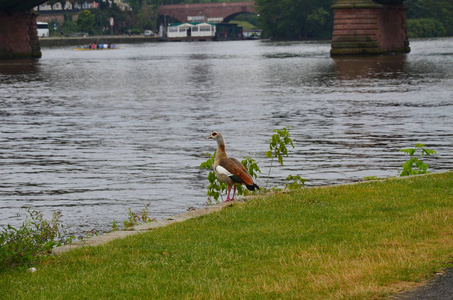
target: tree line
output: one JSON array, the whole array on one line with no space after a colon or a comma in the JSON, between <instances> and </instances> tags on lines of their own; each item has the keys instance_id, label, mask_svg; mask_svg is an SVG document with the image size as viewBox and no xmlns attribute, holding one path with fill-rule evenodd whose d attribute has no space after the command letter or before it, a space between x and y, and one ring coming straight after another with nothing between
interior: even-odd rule
<instances>
[{"instance_id":1,"label":"tree line","mask_svg":"<svg viewBox=\"0 0 453 300\"><path fill-rule=\"evenodd\" d=\"M264 31L262 36L274 39L289 40L318 39L331 39L332 33L334 14L331 7L335 0L254 0L260 17L251 18L256 25ZM157 12L160 5L167 4L178 4L228 2L235 2L226 0L128 0L131 11L123 11L114 3L104 2L100 0L95 0L98 4L98 9L80 12L76 22L72 22L72 15L66 15L65 20L58 31L65 32L83 31L92 34L112 33L140 33L147 29L156 29L160 25ZM404 2L407 6L407 25L410 38L420 37L453 36L453 0L405 0ZM114 18L115 25L110 29L109 18ZM50 4L67 2L59 0L54 0L47 2ZM73 3L78 0L69 0Z\"/></svg>"},{"instance_id":2,"label":"tree line","mask_svg":"<svg viewBox=\"0 0 453 300\"><path fill-rule=\"evenodd\" d=\"M407 22L409 37L425 37L448 36L453 36L453 0L408 0L405 2L408 7L407 16Z\"/></svg>"},{"instance_id":3,"label":"tree line","mask_svg":"<svg viewBox=\"0 0 453 300\"><path fill-rule=\"evenodd\" d=\"M63 10L64 19L63 22L52 20L49 25L50 35L71 35L79 33L87 33L91 35L111 34L138 33L143 33L144 29L154 28L156 22L156 18L148 17L142 23L137 14L132 11L124 11L113 2L105 2L101 0L92 1L98 4L96 9L88 9L80 11L77 16L75 22L73 19L73 12ZM60 2L63 8L66 1L56 0L46 2L52 5ZM80 1L74 0L67 0L71 3L80 3ZM110 22L113 18L113 27Z\"/></svg>"}]
</instances>

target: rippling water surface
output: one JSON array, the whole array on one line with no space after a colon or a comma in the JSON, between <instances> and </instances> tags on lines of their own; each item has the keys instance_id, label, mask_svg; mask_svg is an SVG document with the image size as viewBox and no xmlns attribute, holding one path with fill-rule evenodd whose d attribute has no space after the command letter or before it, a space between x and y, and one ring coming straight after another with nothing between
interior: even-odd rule
<instances>
[{"instance_id":1,"label":"rippling water surface","mask_svg":"<svg viewBox=\"0 0 453 300\"><path fill-rule=\"evenodd\" d=\"M116 51L74 51L70 48L43 48L43 58L36 60L0 61L0 226L20 224L24 217L24 208L29 207L40 210L49 215L51 211L62 210L64 222L70 231L79 232L95 228L102 231L110 227L114 219L120 222L127 218L127 208L139 211L149 202L152 217L162 217L185 211L189 206L200 207L206 204L206 170L200 170L198 165L205 160L203 153L215 151L216 144L204 139L213 129L222 132L226 140L228 155L235 157L251 156L256 159L263 172L256 182L264 186L270 162L264 156L273 129L289 126L296 148L292 150L283 167L274 166L271 175L271 185L281 185L288 174L299 175L309 180L308 185L324 185L361 181L366 176L388 177L397 175L399 167L408 158L398 149L411 147L419 141L439 153L426 159L432 171L452 170L453 149L453 38L411 41L411 54L373 57L361 57L333 59L329 57L330 43L280 43L252 41L185 43L160 43L122 46Z\"/></svg>"}]
</instances>

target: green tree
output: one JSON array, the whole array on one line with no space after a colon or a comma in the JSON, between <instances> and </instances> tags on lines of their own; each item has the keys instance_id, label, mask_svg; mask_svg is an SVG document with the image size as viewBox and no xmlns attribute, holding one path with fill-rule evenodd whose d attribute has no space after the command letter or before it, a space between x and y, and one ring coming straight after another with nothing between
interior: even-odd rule
<instances>
[{"instance_id":1,"label":"green tree","mask_svg":"<svg viewBox=\"0 0 453 300\"><path fill-rule=\"evenodd\" d=\"M122 31L122 27L127 25L125 23L126 17L126 13L121 10L115 3L101 2L99 5L99 9L92 10L95 14L96 28L103 29L107 30L109 33L110 23L110 18L114 18L114 25L113 32L117 33Z\"/></svg>"},{"instance_id":2,"label":"green tree","mask_svg":"<svg viewBox=\"0 0 453 300\"><path fill-rule=\"evenodd\" d=\"M60 33L64 33L64 34L73 32L77 31L77 27L73 20L72 15L72 13L66 13L68 12L64 13L64 19L63 24L60 25L60 30L59 28Z\"/></svg>"},{"instance_id":3,"label":"green tree","mask_svg":"<svg viewBox=\"0 0 453 300\"><path fill-rule=\"evenodd\" d=\"M137 16L137 26L138 26L143 29L152 29L156 28L157 22L157 10L156 6L147 4L145 4L138 13Z\"/></svg>"},{"instance_id":4,"label":"green tree","mask_svg":"<svg viewBox=\"0 0 453 300\"><path fill-rule=\"evenodd\" d=\"M440 21L433 19L415 19L409 20L407 22L408 33L410 38L427 37L432 37L445 36L447 32L444 26Z\"/></svg>"},{"instance_id":5,"label":"green tree","mask_svg":"<svg viewBox=\"0 0 453 300\"><path fill-rule=\"evenodd\" d=\"M129 3L135 15L135 21L132 25L137 28L140 28L140 31L147 29L153 29L157 27L158 13L157 15L158 6L164 4L172 4L161 0L130 0ZM176 0L174 0L174 4L178 4Z\"/></svg>"},{"instance_id":6,"label":"green tree","mask_svg":"<svg viewBox=\"0 0 453 300\"><path fill-rule=\"evenodd\" d=\"M407 15L408 21L408 32L411 37L424 36L432 36L449 35L449 36L453 35L453 1L449 0L406 0L405 3L408 7ZM432 32L432 35L428 32Z\"/></svg>"},{"instance_id":7,"label":"green tree","mask_svg":"<svg viewBox=\"0 0 453 300\"><path fill-rule=\"evenodd\" d=\"M139 12L143 4L143 0L129 0L129 4L133 12L136 14Z\"/></svg>"},{"instance_id":8,"label":"green tree","mask_svg":"<svg viewBox=\"0 0 453 300\"><path fill-rule=\"evenodd\" d=\"M95 20L95 15L90 12L92 11L88 10L84 10L78 14L78 17L76 21L77 26L79 30L83 32L87 32L91 34L93 34L95 29L94 30Z\"/></svg>"},{"instance_id":9,"label":"green tree","mask_svg":"<svg viewBox=\"0 0 453 300\"><path fill-rule=\"evenodd\" d=\"M330 37L332 33L333 15L331 7L333 1L329 0L283 0L279 1L271 0L256 0L257 7L260 15L260 23L265 35L275 39L296 39L319 38L326 38Z\"/></svg>"},{"instance_id":10,"label":"green tree","mask_svg":"<svg viewBox=\"0 0 453 300\"><path fill-rule=\"evenodd\" d=\"M306 39L309 33L314 36L322 38L326 38L330 37L331 33L326 31L331 27L328 28L325 26L329 24L330 13L325 9L321 7L315 10L309 15L307 17L307 22L305 28L305 37Z\"/></svg>"}]
</instances>

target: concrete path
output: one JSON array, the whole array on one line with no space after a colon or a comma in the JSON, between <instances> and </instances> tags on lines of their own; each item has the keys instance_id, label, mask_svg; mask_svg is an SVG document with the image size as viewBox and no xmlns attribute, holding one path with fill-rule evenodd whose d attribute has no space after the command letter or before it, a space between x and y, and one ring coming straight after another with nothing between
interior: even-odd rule
<instances>
[{"instance_id":1,"label":"concrete path","mask_svg":"<svg viewBox=\"0 0 453 300\"><path fill-rule=\"evenodd\" d=\"M437 277L430 281L425 285L419 287L413 290L402 293L389 298L389 300L453 300L453 269L447 269L445 273L441 273L437 274Z\"/></svg>"}]
</instances>

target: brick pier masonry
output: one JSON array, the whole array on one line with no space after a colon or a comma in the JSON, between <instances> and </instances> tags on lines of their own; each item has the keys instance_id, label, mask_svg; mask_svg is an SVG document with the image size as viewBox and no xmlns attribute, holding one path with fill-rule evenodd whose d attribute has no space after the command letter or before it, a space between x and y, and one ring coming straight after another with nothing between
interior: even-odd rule
<instances>
[{"instance_id":1,"label":"brick pier masonry","mask_svg":"<svg viewBox=\"0 0 453 300\"><path fill-rule=\"evenodd\" d=\"M42 55L38 38L36 20L37 16L36 13L31 10L9 11L4 11L0 10L0 23L2 27L0 31L0 58L38 58Z\"/></svg>"},{"instance_id":2,"label":"brick pier masonry","mask_svg":"<svg viewBox=\"0 0 453 300\"><path fill-rule=\"evenodd\" d=\"M339 0L332 6L335 16L331 52L331 56L350 55L376 55L390 53L406 53L410 52L409 44L406 25L406 6L400 1L383 1L361 0Z\"/></svg>"}]
</instances>

